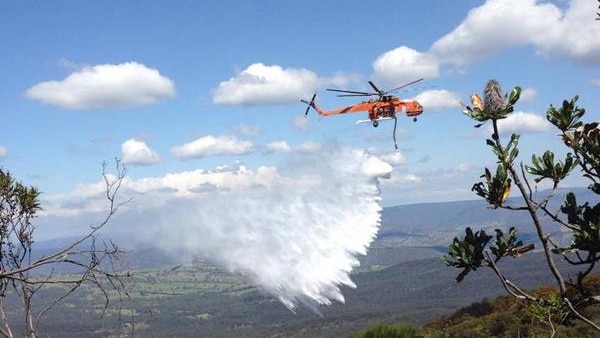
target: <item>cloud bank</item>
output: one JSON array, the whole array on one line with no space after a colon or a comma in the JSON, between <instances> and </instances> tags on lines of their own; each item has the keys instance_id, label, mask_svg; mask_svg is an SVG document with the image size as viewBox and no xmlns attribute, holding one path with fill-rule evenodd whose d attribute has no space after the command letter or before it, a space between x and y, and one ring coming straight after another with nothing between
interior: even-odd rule
<instances>
[{"instance_id":1,"label":"cloud bank","mask_svg":"<svg viewBox=\"0 0 600 338\"><path fill-rule=\"evenodd\" d=\"M135 62L130 62L115 65L109 64L84 67L60 81L50 81L38 83L27 90L25 94L27 98L63 108L76 110L125 107L151 104L175 96L175 88L173 82L168 78L160 74L158 70L149 68L142 64Z\"/></svg>"},{"instance_id":2,"label":"cloud bank","mask_svg":"<svg viewBox=\"0 0 600 338\"><path fill-rule=\"evenodd\" d=\"M586 66L600 66L600 26L594 18L594 12L589 0L571 0L566 9L562 10L552 3L538 0L488 0L482 5L471 10L463 21L454 29L433 43L429 50L421 52L406 46L402 46L386 52L379 56L373 64L374 76L390 85L398 85L421 77L434 78L438 76L442 65L450 65L460 70L470 65L501 52L506 49L527 46L533 47L539 55L551 58L565 58L575 63Z\"/></svg>"}]
</instances>

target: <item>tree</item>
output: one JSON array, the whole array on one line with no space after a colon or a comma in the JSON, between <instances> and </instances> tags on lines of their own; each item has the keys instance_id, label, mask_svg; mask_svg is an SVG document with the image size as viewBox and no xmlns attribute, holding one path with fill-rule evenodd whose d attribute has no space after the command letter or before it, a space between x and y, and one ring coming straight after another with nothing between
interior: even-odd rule
<instances>
[{"instance_id":1,"label":"tree","mask_svg":"<svg viewBox=\"0 0 600 338\"><path fill-rule=\"evenodd\" d=\"M581 120L585 113L584 109L576 106L577 96L570 100L565 100L560 107L549 106L546 119L560 131L560 137L569 151L563 160L556 160L553 152L547 151L541 156L533 155L531 165L517 164L519 135L512 134L507 142L500 137L497 123L511 114L520 96L520 87L514 87L509 95L504 94L496 80L490 80L485 87L483 102L476 94L472 96L473 107L466 106L465 114L477 122L477 128L488 122L492 123L492 135L486 142L496 156L498 165L494 173L486 167L481 182L473 185L472 190L493 208L527 212L537 233L537 238L541 244L547 267L554 277L559 292L541 297L532 295L503 274L497 263L507 256L517 257L535 248L532 243L525 245L518 239L517 231L514 227L505 232L501 229L494 229L495 237L481 230L475 232L470 228L465 228L465 238L455 238L449 247L449 253L443 257L447 265L462 269L457 278L458 283L470 272L482 267L489 267L495 272L507 292L514 297L529 303L536 314L547 314L543 317L553 333L555 321L564 322L575 316L600 331L600 326L590 320L580 311L583 306L600 303L600 293L585 287L584 281L600 259L600 203L591 206L589 202L580 204L573 192L566 194L565 200L558 210L552 210L549 204L561 182L578 168L586 179L590 181L589 189L596 194L600 194L600 131L598 122L585 123ZM569 233L572 239L571 245L565 247L553 239L550 233L540 220L541 215L549 216L552 222ZM567 279L555 262L562 259L578 269L576 275ZM548 180L553 188L544 196L540 196L530 183L531 178L537 183ZM522 198L523 205L516 206L506 203L514 184Z\"/></svg>"},{"instance_id":2,"label":"tree","mask_svg":"<svg viewBox=\"0 0 600 338\"><path fill-rule=\"evenodd\" d=\"M122 204L116 201L116 197L127 171L117 159L116 164L116 176L108 175L104 163L102 174L106 185L107 213L102 221L90 226L86 234L52 254L34 259L32 255L35 229L33 222L41 208L39 200L40 193L36 188L26 186L19 182L7 171L0 169L0 335L11 338L14 334L7 313L7 296L9 292L14 292L20 300L25 318L25 337L36 338L36 330L41 317L49 310L83 285L90 284L102 291L105 299L105 310L108 305L108 290L114 290L120 295L126 295L125 284L127 275L118 274L116 262L123 252L113 243L97 243L97 233L106 226ZM55 299L43 309L36 311L32 303L35 295L47 285L67 285L65 293ZM55 277L54 268L60 265L74 267L79 273ZM51 273L43 273L42 268L51 267Z\"/></svg>"},{"instance_id":3,"label":"tree","mask_svg":"<svg viewBox=\"0 0 600 338\"><path fill-rule=\"evenodd\" d=\"M412 338L423 337L418 334L418 330L411 325L406 323L398 324L385 324L379 323L373 325L362 331L349 335L348 338Z\"/></svg>"}]
</instances>

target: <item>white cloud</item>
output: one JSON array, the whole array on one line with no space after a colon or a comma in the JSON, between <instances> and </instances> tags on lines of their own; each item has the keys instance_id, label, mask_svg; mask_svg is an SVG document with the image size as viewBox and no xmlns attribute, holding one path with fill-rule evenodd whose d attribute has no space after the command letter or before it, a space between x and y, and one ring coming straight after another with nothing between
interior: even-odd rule
<instances>
[{"instance_id":1,"label":"white cloud","mask_svg":"<svg viewBox=\"0 0 600 338\"><path fill-rule=\"evenodd\" d=\"M558 33L547 37L548 38L540 37L541 41L536 44L544 54L552 55L565 56L580 63L588 65L600 65L600 38L600 26L594 18L593 6L590 6L590 0L572 0L569 7L565 12L560 20L553 22L558 28Z\"/></svg>"},{"instance_id":2,"label":"white cloud","mask_svg":"<svg viewBox=\"0 0 600 338\"><path fill-rule=\"evenodd\" d=\"M306 153L311 153L319 151L322 147L320 143L312 141L306 141L301 144L297 147L297 151L299 152Z\"/></svg>"},{"instance_id":3,"label":"white cloud","mask_svg":"<svg viewBox=\"0 0 600 338\"><path fill-rule=\"evenodd\" d=\"M453 201L477 198L470 189L485 164L480 163L476 164L464 162L450 165L451 166L419 170L420 171L412 173L408 172L394 172L390 180L381 180L383 200L387 205L439 202L442 201Z\"/></svg>"},{"instance_id":4,"label":"white cloud","mask_svg":"<svg viewBox=\"0 0 600 338\"><path fill-rule=\"evenodd\" d=\"M162 177L146 178L128 182L125 187L136 193L148 194L157 193L166 189L175 193L171 197L191 196L195 194L200 194L208 192L241 189L256 185L264 186L268 186L279 180L279 176L276 168L263 166L259 167L255 172L243 165L238 163L233 166L221 166L213 170L208 171L200 169L175 173L169 173Z\"/></svg>"},{"instance_id":5,"label":"white cloud","mask_svg":"<svg viewBox=\"0 0 600 338\"><path fill-rule=\"evenodd\" d=\"M589 82L593 85L596 86L600 86L600 78L595 78L597 79L593 79Z\"/></svg>"},{"instance_id":6,"label":"white cloud","mask_svg":"<svg viewBox=\"0 0 600 338\"><path fill-rule=\"evenodd\" d=\"M254 63L229 80L221 82L213 94L213 103L221 105L258 105L281 104L298 102L299 98L311 95L321 86L332 85L345 85L358 79L356 75L337 74L330 78L319 77L313 72L306 69L286 68L276 65L266 65L262 63Z\"/></svg>"},{"instance_id":7,"label":"white cloud","mask_svg":"<svg viewBox=\"0 0 600 338\"><path fill-rule=\"evenodd\" d=\"M316 90L318 82L318 78L316 74L306 69L284 68L276 65L272 66L268 66L261 63L255 63L250 66L229 80L220 83L213 96L213 103L227 105L248 105L271 104L279 104L291 102L296 100L300 97Z\"/></svg>"},{"instance_id":8,"label":"white cloud","mask_svg":"<svg viewBox=\"0 0 600 338\"><path fill-rule=\"evenodd\" d=\"M152 104L162 99L172 98L175 94L175 88L173 82L168 78L160 74L158 70L146 67L145 65L134 62L129 62L115 65L109 64L93 66L87 66L73 73L61 81L51 81L39 83L28 89L25 94L27 98L40 101L43 103L57 106L67 109L89 109L122 107Z\"/></svg>"},{"instance_id":9,"label":"white cloud","mask_svg":"<svg viewBox=\"0 0 600 338\"><path fill-rule=\"evenodd\" d=\"M531 101L535 99L537 95L537 91L533 88L523 88L520 95L520 101L524 102L527 101Z\"/></svg>"},{"instance_id":10,"label":"white cloud","mask_svg":"<svg viewBox=\"0 0 600 338\"><path fill-rule=\"evenodd\" d=\"M122 200L126 200L130 197L134 197L135 208L142 209L151 208L162 205L175 198L186 197L217 191L226 191L247 188L253 186L260 186L267 187L278 182L280 178L276 167L260 166L255 172L240 163L230 166L224 165L212 170L199 169L174 173L168 173L161 177L148 177L135 180L128 177L124 179L121 192ZM100 212L106 210L106 202L105 198L106 184L103 179L92 183L79 185L67 195L55 195L49 197L43 213L46 216L55 216L59 217L70 216L92 212ZM114 180L114 176L109 176L109 180ZM132 207L134 205L126 205L125 208Z\"/></svg>"},{"instance_id":11,"label":"white cloud","mask_svg":"<svg viewBox=\"0 0 600 338\"><path fill-rule=\"evenodd\" d=\"M452 169L456 172L463 173L464 173L472 171L474 169L472 164L468 163L461 163L459 164Z\"/></svg>"},{"instance_id":12,"label":"white cloud","mask_svg":"<svg viewBox=\"0 0 600 338\"><path fill-rule=\"evenodd\" d=\"M122 149L122 159L124 163L134 165L149 165L157 163L161 160L157 153L150 149L145 142L133 139L129 139L123 143L121 147Z\"/></svg>"},{"instance_id":13,"label":"white cloud","mask_svg":"<svg viewBox=\"0 0 600 338\"><path fill-rule=\"evenodd\" d=\"M564 13L552 3L535 0L488 0L482 5L471 10L463 22L452 31L435 42L427 54L437 57L443 62L463 67L490 56L507 48L531 45L535 47L539 53L551 56L564 56L578 62L589 64L600 64L600 27L593 19L592 11L589 5L589 0L572 0Z\"/></svg>"},{"instance_id":14,"label":"white cloud","mask_svg":"<svg viewBox=\"0 0 600 338\"><path fill-rule=\"evenodd\" d=\"M5 147L1 146L0 147L0 158L4 157L5 156L6 156L7 151Z\"/></svg>"},{"instance_id":15,"label":"white cloud","mask_svg":"<svg viewBox=\"0 0 600 338\"><path fill-rule=\"evenodd\" d=\"M253 149L253 143L249 141L243 141L239 140L234 136L224 136L216 137L209 135L200 138L192 142L179 146L173 147L171 150L174 155L181 158L194 158L212 155L241 155L250 153Z\"/></svg>"},{"instance_id":16,"label":"white cloud","mask_svg":"<svg viewBox=\"0 0 600 338\"><path fill-rule=\"evenodd\" d=\"M239 133L243 135L250 136L256 136L260 134L262 130L258 127L254 126L250 126L242 124L241 124L234 127L234 130Z\"/></svg>"},{"instance_id":17,"label":"white cloud","mask_svg":"<svg viewBox=\"0 0 600 338\"><path fill-rule=\"evenodd\" d=\"M303 115L298 115L294 116L293 121L292 123L295 128L301 131L305 131L309 129L310 127L310 119Z\"/></svg>"},{"instance_id":18,"label":"white cloud","mask_svg":"<svg viewBox=\"0 0 600 338\"><path fill-rule=\"evenodd\" d=\"M589 0L571 0L564 11L552 3L538 0L487 0L484 4L469 11L465 19L454 29L433 43L428 51L420 52L406 46L402 46L384 53L377 58L373 64L375 77L388 85L397 85L420 77L429 78L437 77L442 65L449 64L461 69L509 48L528 46L534 47L538 54L550 57L563 57L584 65L600 65L600 26L594 18L594 12Z\"/></svg>"},{"instance_id":19,"label":"white cloud","mask_svg":"<svg viewBox=\"0 0 600 338\"><path fill-rule=\"evenodd\" d=\"M392 166L396 166L399 165L404 164L407 162L406 158L403 154L398 151L392 151L394 152L390 152L379 155L378 157Z\"/></svg>"},{"instance_id":20,"label":"white cloud","mask_svg":"<svg viewBox=\"0 0 600 338\"><path fill-rule=\"evenodd\" d=\"M551 124L544 118L536 114L524 112L514 112L504 119L498 120L498 125L499 133L505 135L513 133L534 132L543 132L551 129ZM488 126L488 132L492 134L492 127Z\"/></svg>"},{"instance_id":21,"label":"white cloud","mask_svg":"<svg viewBox=\"0 0 600 338\"><path fill-rule=\"evenodd\" d=\"M287 142L283 140L280 140L276 141L270 142L265 145L266 150L270 153L277 152L287 152L291 151L291 148Z\"/></svg>"},{"instance_id":22,"label":"white cloud","mask_svg":"<svg viewBox=\"0 0 600 338\"><path fill-rule=\"evenodd\" d=\"M438 76L439 72L439 64L435 57L428 54L419 52L406 46L402 46L385 53L381 55L374 61L373 66L375 72L374 76L376 81L388 86L397 86L422 78L434 78Z\"/></svg>"},{"instance_id":23,"label":"white cloud","mask_svg":"<svg viewBox=\"0 0 600 338\"><path fill-rule=\"evenodd\" d=\"M408 174L403 177L402 178L403 181L408 182L415 184L417 184L421 182L422 180L422 178L418 176L412 174Z\"/></svg>"},{"instance_id":24,"label":"white cloud","mask_svg":"<svg viewBox=\"0 0 600 338\"><path fill-rule=\"evenodd\" d=\"M471 10L463 22L451 32L442 37L433 44L430 51L433 55L437 55L446 62L459 66L465 66L494 54L506 48L528 44L541 37L558 34L555 23L559 20L561 15L560 10L550 3L538 4L536 0L488 0L482 5Z\"/></svg>"},{"instance_id":25,"label":"white cloud","mask_svg":"<svg viewBox=\"0 0 600 338\"><path fill-rule=\"evenodd\" d=\"M418 185L422 183L423 179L422 177L412 174L404 174L402 175L394 173L392 174L390 179L381 182L383 187L388 188L403 186L410 185Z\"/></svg>"},{"instance_id":26,"label":"white cloud","mask_svg":"<svg viewBox=\"0 0 600 338\"><path fill-rule=\"evenodd\" d=\"M449 168L445 168L432 171L425 174L429 175L429 178L434 177L437 179L458 179L464 177L475 170L475 167L471 163L467 163L463 162Z\"/></svg>"},{"instance_id":27,"label":"white cloud","mask_svg":"<svg viewBox=\"0 0 600 338\"><path fill-rule=\"evenodd\" d=\"M425 110L438 110L442 109L460 107L460 100L459 95L455 93L447 90L428 90L421 93L414 98L423 106Z\"/></svg>"}]
</instances>

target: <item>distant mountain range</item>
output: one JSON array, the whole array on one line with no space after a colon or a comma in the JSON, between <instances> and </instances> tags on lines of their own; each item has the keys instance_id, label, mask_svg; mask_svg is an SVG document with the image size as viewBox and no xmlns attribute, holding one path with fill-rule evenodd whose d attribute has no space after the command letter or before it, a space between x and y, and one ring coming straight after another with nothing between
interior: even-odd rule
<instances>
[{"instance_id":1,"label":"distant mountain range","mask_svg":"<svg viewBox=\"0 0 600 338\"><path fill-rule=\"evenodd\" d=\"M447 246L455 236L462 234L467 226L476 230L483 229L491 231L495 228L508 228L514 225L520 232L520 238L524 241L535 241L536 235L529 214L525 211L514 211L503 209L490 209L484 200L474 200L406 205L383 208L382 225L375 244L382 246L396 246L400 245L417 246L434 246L438 245ZM552 210L557 210L564 200L564 196L572 190L577 196L579 201L597 201L599 197L585 188L575 188L573 189L558 189L549 204ZM542 216L541 219L547 229L560 238L562 237L560 230L548 217ZM511 197L506 204L523 207L524 203L520 197ZM543 197L547 195L549 191L541 191L538 196ZM564 237L563 241L569 240Z\"/></svg>"}]
</instances>

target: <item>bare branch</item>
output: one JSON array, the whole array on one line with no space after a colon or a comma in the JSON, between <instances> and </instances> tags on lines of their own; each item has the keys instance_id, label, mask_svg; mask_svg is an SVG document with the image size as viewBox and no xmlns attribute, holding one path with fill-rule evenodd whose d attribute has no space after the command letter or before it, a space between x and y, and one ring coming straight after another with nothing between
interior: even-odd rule
<instances>
[{"instance_id":1,"label":"bare branch","mask_svg":"<svg viewBox=\"0 0 600 338\"><path fill-rule=\"evenodd\" d=\"M557 214L553 213L548 209L546 205L542 206L541 207L541 208L547 216L549 216L552 220L561 225L571 230L578 230L580 229L576 226L563 221L563 220L559 218Z\"/></svg>"},{"instance_id":2,"label":"bare branch","mask_svg":"<svg viewBox=\"0 0 600 338\"><path fill-rule=\"evenodd\" d=\"M548 238L544 230L536 212L536 207L529 196L530 189L529 191L521 181L520 177L512 165L507 165L507 169L513 179L514 183L519 189L535 227L538 237L541 241L547 264L558 284L562 296L566 295L566 288L564 279L556 265L549 246ZM492 122L494 135L495 135L494 140L496 146L501 152L505 152L503 145L501 144L498 132L498 127L497 120L493 118Z\"/></svg>"},{"instance_id":3,"label":"bare branch","mask_svg":"<svg viewBox=\"0 0 600 338\"><path fill-rule=\"evenodd\" d=\"M520 299L531 301L536 301L537 298L529 294L515 284L503 275L488 251L485 252L487 257L486 261L487 261L489 265L500 279L505 290L515 298Z\"/></svg>"},{"instance_id":4,"label":"bare branch","mask_svg":"<svg viewBox=\"0 0 600 338\"><path fill-rule=\"evenodd\" d=\"M516 207L507 205L502 205L501 208L503 209L515 211L525 211L529 210L527 206Z\"/></svg>"},{"instance_id":5,"label":"bare branch","mask_svg":"<svg viewBox=\"0 0 600 338\"><path fill-rule=\"evenodd\" d=\"M529 199L532 199L533 195L532 189L528 179L525 171L524 165L521 161L520 165L521 173L523 180L525 183L527 188L528 194L529 195L527 195Z\"/></svg>"},{"instance_id":6,"label":"bare branch","mask_svg":"<svg viewBox=\"0 0 600 338\"><path fill-rule=\"evenodd\" d=\"M588 324L594 327L595 329L600 331L600 326L581 314L581 313L576 310L576 309L567 297L563 297L563 300L567 305L572 313L578 318L582 320Z\"/></svg>"}]
</instances>

